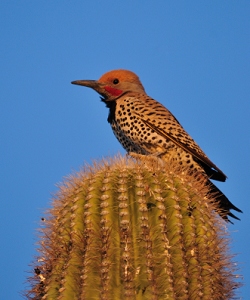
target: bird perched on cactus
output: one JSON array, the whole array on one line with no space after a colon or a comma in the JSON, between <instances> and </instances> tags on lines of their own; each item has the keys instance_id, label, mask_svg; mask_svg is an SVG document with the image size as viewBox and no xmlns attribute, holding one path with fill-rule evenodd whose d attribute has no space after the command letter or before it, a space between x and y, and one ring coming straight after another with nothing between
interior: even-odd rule
<instances>
[{"instance_id":1,"label":"bird perched on cactus","mask_svg":"<svg viewBox=\"0 0 250 300\"><path fill-rule=\"evenodd\" d=\"M72 81L73 84L80 85L92 88L102 96L101 99L109 109L108 121L110 124L115 135L127 152L142 155L150 156L155 156L165 161L175 161L184 167L188 168L192 174L198 178L203 178L210 187L210 193L214 193L218 204L218 212L225 220L229 221L228 216L238 219L230 210L232 209L238 212L243 212L231 203L228 199L210 180L211 179L225 182L226 176L206 155L197 144L184 129L178 121L167 108L146 94L144 88L136 74L127 70L114 70L104 74L99 80L82 80Z\"/></svg>"}]
</instances>

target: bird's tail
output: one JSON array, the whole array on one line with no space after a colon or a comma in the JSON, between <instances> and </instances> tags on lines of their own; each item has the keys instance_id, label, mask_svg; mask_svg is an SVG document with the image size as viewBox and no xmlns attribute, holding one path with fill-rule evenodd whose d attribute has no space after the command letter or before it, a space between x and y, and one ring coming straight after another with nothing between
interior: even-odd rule
<instances>
[{"instance_id":1,"label":"bird's tail","mask_svg":"<svg viewBox=\"0 0 250 300\"><path fill-rule=\"evenodd\" d=\"M229 222L233 224L228 217L229 216L235 219L239 220L241 220L237 217L230 211L231 209L236 211L242 213L242 211L230 202L228 198L209 180L208 179L207 185L209 185L210 190L209 194L210 194L217 200L215 200L218 206L218 212L222 218Z\"/></svg>"}]
</instances>

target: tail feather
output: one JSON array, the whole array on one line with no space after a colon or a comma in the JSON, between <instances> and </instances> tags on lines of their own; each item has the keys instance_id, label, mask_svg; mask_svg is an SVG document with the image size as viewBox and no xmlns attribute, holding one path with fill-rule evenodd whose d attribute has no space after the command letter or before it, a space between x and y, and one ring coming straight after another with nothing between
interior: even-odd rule
<instances>
[{"instance_id":1,"label":"tail feather","mask_svg":"<svg viewBox=\"0 0 250 300\"><path fill-rule=\"evenodd\" d=\"M229 216L235 219L240 220L237 216L236 216L230 211L231 209L236 211L242 213L242 211L230 202L228 198L209 180L208 180L207 184L209 185L210 189L210 194L214 196L218 205L218 212L222 218L229 222L233 224L228 217Z\"/></svg>"}]
</instances>

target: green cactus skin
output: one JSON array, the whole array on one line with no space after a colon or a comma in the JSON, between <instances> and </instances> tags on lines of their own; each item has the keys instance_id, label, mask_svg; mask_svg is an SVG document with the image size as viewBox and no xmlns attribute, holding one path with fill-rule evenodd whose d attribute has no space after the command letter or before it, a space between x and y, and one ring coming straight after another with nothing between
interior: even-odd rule
<instances>
[{"instance_id":1,"label":"green cactus skin","mask_svg":"<svg viewBox=\"0 0 250 300\"><path fill-rule=\"evenodd\" d=\"M153 300L170 299L208 299L232 299L238 286L234 274L235 268L227 252L228 244L225 222L217 216L212 200L206 197L207 189L201 182L197 182L185 171L171 165L160 166L155 162L144 162L122 157L96 164L65 180L53 202L53 206L46 221L39 244L40 255L35 264L35 275L30 278L31 288L26 294L27 299L65 300L74 299L100 300L123 299Z\"/></svg>"}]
</instances>

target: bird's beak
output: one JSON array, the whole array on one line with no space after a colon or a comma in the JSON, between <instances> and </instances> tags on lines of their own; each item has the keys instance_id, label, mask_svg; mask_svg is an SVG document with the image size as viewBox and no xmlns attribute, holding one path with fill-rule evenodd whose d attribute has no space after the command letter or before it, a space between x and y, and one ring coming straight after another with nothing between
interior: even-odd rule
<instances>
[{"instance_id":1,"label":"bird's beak","mask_svg":"<svg viewBox=\"0 0 250 300\"><path fill-rule=\"evenodd\" d=\"M77 81L73 81L70 83L77 85L79 85L91 88L95 90L97 92L102 95L104 94L103 84L104 86L104 84L97 82L99 81L93 80L75 80Z\"/></svg>"}]
</instances>

